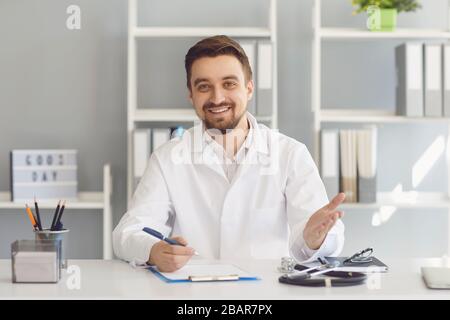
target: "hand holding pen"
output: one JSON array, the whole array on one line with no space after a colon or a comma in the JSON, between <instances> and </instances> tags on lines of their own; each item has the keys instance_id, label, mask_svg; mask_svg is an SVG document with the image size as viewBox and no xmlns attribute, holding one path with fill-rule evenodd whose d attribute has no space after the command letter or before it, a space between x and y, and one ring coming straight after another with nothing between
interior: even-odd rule
<instances>
[{"instance_id":1,"label":"hand holding pen","mask_svg":"<svg viewBox=\"0 0 450 320\"><path fill-rule=\"evenodd\" d=\"M143 231L161 240L153 245L150 253L148 263L152 265L156 265L161 272L173 272L183 267L190 259L194 255L198 254L193 248L187 247L187 241L181 237L166 238L159 232L150 228L144 228Z\"/></svg>"}]
</instances>

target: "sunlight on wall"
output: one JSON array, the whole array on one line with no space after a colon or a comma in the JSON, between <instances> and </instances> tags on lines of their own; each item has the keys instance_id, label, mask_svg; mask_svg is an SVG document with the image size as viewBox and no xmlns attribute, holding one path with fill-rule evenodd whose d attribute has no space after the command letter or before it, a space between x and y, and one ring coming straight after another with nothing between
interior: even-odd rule
<instances>
[{"instance_id":1,"label":"sunlight on wall","mask_svg":"<svg viewBox=\"0 0 450 320\"><path fill-rule=\"evenodd\" d=\"M397 206L381 206L379 210L380 211L375 212L373 216L372 217L372 226L376 226L374 227L380 226L388 221L397 210Z\"/></svg>"},{"instance_id":2,"label":"sunlight on wall","mask_svg":"<svg viewBox=\"0 0 450 320\"><path fill-rule=\"evenodd\" d=\"M375 211L372 217L372 223L371 221L372 226L376 226L374 227L380 226L385 223L390 219L397 209L397 207L395 206L389 205L385 205L380 207L378 211ZM395 202L395 198L400 196L402 194L403 188L402 184L397 184L394 188L389 194Z\"/></svg>"},{"instance_id":3,"label":"sunlight on wall","mask_svg":"<svg viewBox=\"0 0 450 320\"><path fill-rule=\"evenodd\" d=\"M444 154L445 146L445 140L442 135L437 137L434 141L427 149L417 161L414 165L412 171L412 185L414 189L422 182L424 178L429 172L439 158Z\"/></svg>"}]
</instances>

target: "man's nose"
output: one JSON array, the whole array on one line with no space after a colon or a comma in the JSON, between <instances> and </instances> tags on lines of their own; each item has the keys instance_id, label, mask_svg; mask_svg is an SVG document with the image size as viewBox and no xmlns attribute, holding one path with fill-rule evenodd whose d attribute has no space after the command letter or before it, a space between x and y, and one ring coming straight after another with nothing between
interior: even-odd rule
<instances>
[{"instance_id":1,"label":"man's nose","mask_svg":"<svg viewBox=\"0 0 450 320\"><path fill-rule=\"evenodd\" d=\"M211 98L211 102L212 102L217 105L225 101L225 96L223 90L217 88L213 90L213 93Z\"/></svg>"}]
</instances>

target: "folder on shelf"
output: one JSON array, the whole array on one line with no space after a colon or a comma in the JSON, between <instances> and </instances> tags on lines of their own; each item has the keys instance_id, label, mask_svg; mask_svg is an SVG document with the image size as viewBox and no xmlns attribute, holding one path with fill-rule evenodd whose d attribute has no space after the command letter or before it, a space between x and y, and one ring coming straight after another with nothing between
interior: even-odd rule
<instances>
[{"instance_id":1,"label":"folder on shelf","mask_svg":"<svg viewBox=\"0 0 450 320\"><path fill-rule=\"evenodd\" d=\"M442 55L443 73L442 71L443 79L443 83L442 87L443 93L443 116L446 117L450 117L450 44L444 44L442 47Z\"/></svg>"},{"instance_id":2,"label":"folder on shelf","mask_svg":"<svg viewBox=\"0 0 450 320\"><path fill-rule=\"evenodd\" d=\"M339 150L339 130L323 129L321 132L321 174L323 182L327 192L328 198L331 199L339 192L339 157L340 159Z\"/></svg>"},{"instance_id":3,"label":"folder on shelf","mask_svg":"<svg viewBox=\"0 0 450 320\"><path fill-rule=\"evenodd\" d=\"M395 48L395 55L397 79L396 96L397 114L399 115L415 117L422 117L424 114L423 87L423 54L422 43L408 42Z\"/></svg>"},{"instance_id":4,"label":"folder on shelf","mask_svg":"<svg viewBox=\"0 0 450 320\"><path fill-rule=\"evenodd\" d=\"M234 265L222 264L188 264L176 271L171 273L161 272L154 265L148 269L162 280L168 283L187 282L223 281L259 280L259 278L244 271Z\"/></svg>"},{"instance_id":5,"label":"folder on shelf","mask_svg":"<svg viewBox=\"0 0 450 320\"><path fill-rule=\"evenodd\" d=\"M254 84L256 85L256 77L257 71L255 67L257 65L255 64L256 58L256 41L248 40L243 40L239 42L242 48L246 54L248 58L251 69L252 69L253 77ZM252 115L256 116L257 93L256 86L255 86L253 94L253 96L249 102L248 101L248 105L247 109Z\"/></svg>"},{"instance_id":6,"label":"folder on shelf","mask_svg":"<svg viewBox=\"0 0 450 320\"><path fill-rule=\"evenodd\" d=\"M257 66L257 80L256 84L257 88L257 103L256 107L258 116L271 116L273 112L273 49L271 41L258 41Z\"/></svg>"},{"instance_id":7,"label":"folder on shelf","mask_svg":"<svg viewBox=\"0 0 450 320\"><path fill-rule=\"evenodd\" d=\"M150 156L151 144L151 129L135 129L133 133L133 157L134 171L133 169L134 175L134 185L136 186L140 179L142 177L147 166L147 163Z\"/></svg>"},{"instance_id":8,"label":"folder on shelf","mask_svg":"<svg viewBox=\"0 0 450 320\"><path fill-rule=\"evenodd\" d=\"M356 148L357 146L356 131L351 129L340 130L340 140L341 162L341 191L345 193L346 197L344 202L357 202L357 167L356 163L357 157Z\"/></svg>"},{"instance_id":9,"label":"folder on shelf","mask_svg":"<svg viewBox=\"0 0 450 320\"><path fill-rule=\"evenodd\" d=\"M442 50L440 44L425 44L423 48L424 56L424 104L425 116L434 117L442 117Z\"/></svg>"},{"instance_id":10,"label":"folder on shelf","mask_svg":"<svg viewBox=\"0 0 450 320\"><path fill-rule=\"evenodd\" d=\"M358 179L358 201L362 203L372 203L377 201L376 197L377 191L377 169L376 171L377 163L377 130L375 126L367 129L358 130L357 137L357 157Z\"/></svg>"},{"instance_id":11,"label":"folder on shelf","mask_svg":"<svg viewBox=\"0 0 450 320\"><path fill-rule=\"evenodd\" d=\"M171 129L169 128L153 128L152 131L152 152L154 151L162 145L170 140L171 136Z\"/></svg>"}]
</instances>

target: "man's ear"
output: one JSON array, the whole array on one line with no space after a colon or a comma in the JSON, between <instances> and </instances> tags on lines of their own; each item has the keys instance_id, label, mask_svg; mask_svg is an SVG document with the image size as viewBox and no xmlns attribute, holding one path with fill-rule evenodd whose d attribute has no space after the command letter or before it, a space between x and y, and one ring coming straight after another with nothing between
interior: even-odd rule
<instances>
[{"instance_id":1,"label":"man's ear","mask_svg":"<svg viewBox=\"0 0 450 320\"><path fill-rule=\"evenodd\" d=\"M247 87L248 101L252 98L254 91L254 83L252 79L250 80L249 80L246 86Z\"/></svg>"},{"instance_id":2,"label":"man's ear","mask_svg":"<svg viewBox=\"0 0 450 320\"><path fill-rule=\"evenodd\" d=\"M188 88L188 98L192 105L194 105L192 96L192 92L191 88Z\"/></svg>"}]
</instances>

